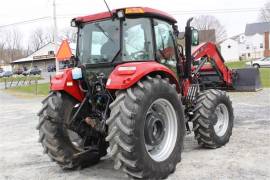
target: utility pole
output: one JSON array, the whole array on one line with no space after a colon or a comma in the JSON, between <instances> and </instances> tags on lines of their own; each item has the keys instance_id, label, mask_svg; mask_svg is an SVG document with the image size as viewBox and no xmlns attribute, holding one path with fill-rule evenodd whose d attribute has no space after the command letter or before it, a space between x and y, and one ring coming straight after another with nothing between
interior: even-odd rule
<instances>
[{"instance_id":1,"label":"utility pole","mask_svg":"<svg viewBox=\"0 0 270 180\"><path fill-rule=\"evenodd\" d=\"M57 26L56 11L56 5L55 0L53 0L53 43L55 46L54 52L55 56L56 72L60 71L59 70L59 61L57 61L56 54L58 49L57 48Z\"/></svg>"}]
</instances>

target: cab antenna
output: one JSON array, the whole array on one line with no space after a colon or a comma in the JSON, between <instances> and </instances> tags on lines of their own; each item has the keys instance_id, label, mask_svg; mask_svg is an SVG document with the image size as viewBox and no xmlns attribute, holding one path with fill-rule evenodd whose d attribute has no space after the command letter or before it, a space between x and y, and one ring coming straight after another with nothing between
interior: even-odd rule
<instances>
[{"instance_id":1,"label":"cab antenna","mask_svg":"<svg viewBox=\"0 0 270 180\"><path fill-rule=\"evenodd\" d=\"M113 15L106 1L107 0L104 0L104 2L108 10L112 17L113 17Z\"/></svg>"}]
</instances>

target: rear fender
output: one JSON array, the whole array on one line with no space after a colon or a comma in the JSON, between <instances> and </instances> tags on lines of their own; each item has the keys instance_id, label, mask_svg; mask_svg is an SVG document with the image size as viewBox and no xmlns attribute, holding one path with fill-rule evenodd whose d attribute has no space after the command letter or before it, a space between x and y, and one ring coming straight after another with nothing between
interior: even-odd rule
<instances>
[{"instance_id":1,"label":"rear fender","mask_svg":"<svg viewBox=\"0 0 270 180\"><path fill-rule=\"evenodd\" d=\"M156 62L130 62L132 63L128 63L122 64L117 66L110 75L107 81L106 88L110 90L121 90L126 89L130 87L139 81L139 80L147 75L152 74L159 74L161 75L169 78L171 83L175 83L177 91L180 92L179 84L178 83L177 78L175 75L175 73L165 66Z\"/></svg>"},{"instance_id":2,"label":"rear fender","mask_svg":"<svg viewBox=\"0 0 270 180\"><path fill-rule=\"evenodd\" d=\"M80 90L78 81L72 79L72 69L66 69L63 71L55 73L57 74L51 79L51 83L50 88L52 91L64 91L73 97L77 100L81 102L85 96L83 92Z\"/></svg>"}]
</instances>

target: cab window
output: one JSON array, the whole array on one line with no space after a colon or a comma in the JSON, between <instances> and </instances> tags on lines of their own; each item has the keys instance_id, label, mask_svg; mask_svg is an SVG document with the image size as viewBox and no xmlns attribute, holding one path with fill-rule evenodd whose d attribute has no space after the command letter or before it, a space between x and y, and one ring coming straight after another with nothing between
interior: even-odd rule
<instances>
[{"instance_id":1,"label":"cab window","mask_svg":"<svg viewBox=\"0 0 270 180\"><path fill-rule=\"evenodd\" d=\"M154 20L154 28L156 44L156 58L163 64L167 66L169 66L169 68L175 68L176 66L176 57L175 50L173 33L173 29L171 25L163 21L159 20Z\"/></svg>"},{"instance_id":2,"label":"cab window","mask_svg":"<svg viewBox=\"0 0 270 180\"><path fill-rule=\"evenodd\" d=\"M123 23L123 48L122 57L124 61L131 61L129 60L137 61L148 60L152 60L154 59L153 50L153 43L151 31L151 26L150 19L146 18L129 19L127 18Z\"/></svg>"}]
</instances>

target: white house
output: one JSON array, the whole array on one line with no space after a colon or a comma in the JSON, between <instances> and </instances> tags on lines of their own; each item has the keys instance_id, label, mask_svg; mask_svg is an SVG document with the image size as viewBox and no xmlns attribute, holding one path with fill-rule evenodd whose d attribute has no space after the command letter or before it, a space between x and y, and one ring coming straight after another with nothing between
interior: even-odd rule
<instances>
[{"instance_id":1,"label":"white house","mask_svg":"<svg viewBox=\"0 0 270 180\"><path fill-rule=\"evenodd\" d=\"M225 61L235 61L239 59L239 44L237 40L231 39L227 39L221 43L220 46L221 53Z\"/></svg>"},{"instance_id":2,"label":"white house","mask_svg":"<svg viewBox=\"0 0 270 180\"><path fill-rule=\"evenodd\" d=\"M270 22L263 22L261 23L257 23L247 24L245 29L245 33L234 36L220 43L221 51L221 53L226 61L237 60L241 58L242 59L255 59L260 58L266 56L270 56L269 43ZM238 51L238 55L236 55L237 50ZM238 43L238 45L235 44Z\"/></svg>"}]
</instances>

